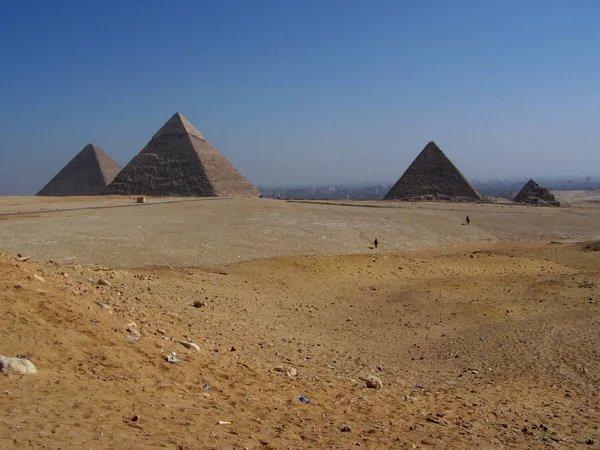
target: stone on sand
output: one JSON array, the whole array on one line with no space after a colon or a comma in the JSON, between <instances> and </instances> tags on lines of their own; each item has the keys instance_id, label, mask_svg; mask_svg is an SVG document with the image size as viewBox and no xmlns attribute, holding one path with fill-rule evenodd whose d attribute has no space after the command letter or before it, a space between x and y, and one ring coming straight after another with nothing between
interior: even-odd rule
<instances>
[{"instance_id":1,"label":"stone on sand","mask_svg":"<svg viewBox=\"0 0 600 450\"><path fill-rule=\"evenodd\" d=\"M185 347L189 349L195 349L196 351L200 351L200 349L199 345L196 344L191 342L183 341L176 341Z\"/></svg>"},{"instance_id":2,"label":"stone on sand","mask_svg":"<svg viewBox=\"0 0 600 450\"><path fill-rule=\"evenodd\" d=\"M360 377L359 379L365 382L367 388L377 389L381 389L382 387L382 381L377 377L373 375L370 375L366 377Z\"/></svg>"},{"instance_id":3,"label":"stone on sand","mask_svg":"<svg viewBox=\"0 0 600 450\"><path fill-rule=\"evenodd\" d=\"M0 356L0 371L6 375L17 374L27 374L36 373L37 369L32 362L26 359L13 357L8 357Z\"/></svg>"}]
</instances>

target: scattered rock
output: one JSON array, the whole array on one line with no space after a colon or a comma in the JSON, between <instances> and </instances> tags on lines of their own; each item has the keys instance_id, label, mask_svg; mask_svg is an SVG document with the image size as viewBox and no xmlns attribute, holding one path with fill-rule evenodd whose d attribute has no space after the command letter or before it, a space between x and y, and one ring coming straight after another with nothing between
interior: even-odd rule
<instances>
[{"instance_id":1,"label":"scattered rock","mask_svg":"<svg viewBox=\"0 0 600 450\"><path fill-rule=\"evenodd\" d=\"M181 362L181 359L176 356L176 352L171 352L166 358L169 363L173 363L177 364Z\"/></svg>"},{"instance_id":2,"label":"scattered rock","mask_svg":"<svg viewBox=\"0 0 600 450\"><path fill-rule=\"evenodd\" d=\"M282 366L278 366L273 369L273 370L277 372L284 373L286 373L287 372L285 368Z\"/></svg>"},{"instance_id":3,"label":"scattered rock","mask_svg":"<svg viewBox=\"0 0 600 450\"><path fill-rule=\"evenodd\" d=\"M341 432L350 432L352 431L350 427L348 426L344 426L340 428Z\"/></svg>"},{"instance_id":4,"label":"scattered rock","mask_svg":"<svg viewBox=\"0 0 600 450\"><path fill-rule=\"evenodd\" d=\"M441 423L439 419L432 417L428 417L427 416L426 421L432 423L439 425L441 425Z\"/></svg>"},{"instance_id":5,"label":"scattered rock","mask_svg":"<svg viewBox=\"0 0 600 450\"><path fill-rule=\"evenodd\" d=\"M6 375L17 374L29 374L36 373L37 369L32 362L26 359L13 357L8 357L0 356L0 371Z\"/></svg>"},{"instance_id":6,"label":"scattered rock","mask_svg":"<svg viewBox=\"0 0 600 450\"><path fill-rule=\"evenodd\" d=\"M106 310L110 313L112 313L112 307L99 301L95 303L102 309Z\"/></svg>"},{"instance_id":7,"label":"scattered rock","mask_svg":"<svg viewBox=\"0 0 600 450\"><path fill-rule=\"evenodd\" d=\"M377 377L373 375L370 375L366 377L359 377L359 379L365 382L367 388L377 389L381 389L383 385L381 380Z\"/></svg>"},{"instance_id":8,"label":"scattered rock","mask_svg":"<svg viewBox=\"0 0 600 450\"><path fill-rule=\"evenodd\" d=\"M134 415L131 419L131 421L136 422L137 422L141 419L140 418L138 415Z\"/></svg>"},{"instance_id":9,"label":"scattered rock","mask_svg":"<svg viewBox=\"0 0 600 450\"><path fill-rule=\"evenodd\" d=\"M207 305L208 304L204 301L197 300L193 302L193 307L197 308L206 307Z\"/></svg>"},{"instance_id":10,"label":"scattered rock","mask_svg":"<svg viewBox=\"0 0 600 450\"><path fill-rule=\"evenodd\" d=\"M42 282L45 282L44 278L36 274L33 275L33 276L35 280Z\"/></svg>"},{"instance_id":11,"label":"scattered rock","mask_svg":"<svg viewBox=\"0 0 600 450\"><path fill-rule=\"evenodd\" d=\"M236 349L233 345L230 349L230 351L233 351L231 352L236 351Z\"/></svg>"},{"instance_id":12,"label":"scattered rock","mask_svg":"<svg viewBox=\"0 0 600 450\"><path fill-rule=\"evenodd\" d=\"M110 287L111 285L111 284L108 280L104 279L99 279L97 283L97 284L101 286L105 286Z\"/></svg>"},{"instance_id":13,"label":"scattered rock","mask_svg":"<svg viewBox=\"0 0 600 450\"><path fill-rule=\"evenodd\" d=\"M200 351L200 349L199 345L196 344L191 342L183 341L176 341L185 347L189 349L195 349L196 351Z\"/></svg>"},{"instance_id":14,"label":"scattered rock","mask_svg":"<svg viewBox=\"0 0 600 450\"><path fill-rule=\"evenodd\" d=\"M135 328L133 327L129 327L128 326L127 331L130 335L139 339L141 337L141 333Z\"/></svg>"},{"instance_id":15,"label":"scattered rock","mask_svg":"<svg viewBox=\"0 0 600 450\"><path fill-rule=\"evenodd\" d=\"M293 377L297 376L298 372L296 368L291 368L287 373L288 376Z\"/></svg>"}]
</instances>

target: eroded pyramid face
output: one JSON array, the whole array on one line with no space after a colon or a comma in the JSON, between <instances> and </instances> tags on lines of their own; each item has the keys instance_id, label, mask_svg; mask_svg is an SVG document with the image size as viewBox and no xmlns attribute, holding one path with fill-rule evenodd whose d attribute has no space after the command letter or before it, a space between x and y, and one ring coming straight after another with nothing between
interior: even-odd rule
<instances>
[{"instance_id":1,"label":"eroded pyramid face","mask_svg":"<svg viewBox=\"0 0 600 450\"><path fill-rule=\"evenodd\" d=\"M547 204L553 206L559 206L559 202L557 202L555 196L547 189L541 186L532 179L530 179L523 187L515 197L514 200L516 203L535 204L541 204L539 205Z\"/></svg>"},{"instance_id":2,"label":"eroded pyramid face","mask_svg":"<svg viewBox=\"0 0 600 450\"><path fill-rule=\"evenodd\" d=\"M482 197L447 157L437 145L432 141L425 147L401 177L385 196L383 200L403 200L407 201L424 200L434 200L464 202L482 202Z\"/></svg>"},{"instance_id":3,"label":"eroded pyramid face","mask_svg":"<svg viewBox=\"0 0 600 450\"><path fill-rule=\"evenodd\" d=\"M119 174L107 188L104 193L118 195L225 197L259 197L259 191L239 173L227 159L219 153L207 142L199 131L180 113L176 113L156 132L150 141Z\"/></svg>"},{"instance_id":4,"label":"eroded pyramid face","mask_svg":"<svg viewBox=\"0 0 600 450\"><path fill-rule=\"evenodd\" d=\"M97 146L93 144L88 144L43 188L38 192L37 196L77 196L98 195L102 193L119 172L122 167L111 158Z\"/></svg>"}]
</instances>

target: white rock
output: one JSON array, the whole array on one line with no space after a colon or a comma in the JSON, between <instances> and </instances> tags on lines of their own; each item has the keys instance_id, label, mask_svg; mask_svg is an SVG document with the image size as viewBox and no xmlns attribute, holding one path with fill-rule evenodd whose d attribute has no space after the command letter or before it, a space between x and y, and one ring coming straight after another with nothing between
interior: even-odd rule
<instances>
[{"instance_id":1,"label":"white rock","mask_svg":"<svg viewBox=\"0 0 600 450\"><path fill-rule=\"evenodd\" d=\"M106 310L110 313L112 313L112 307L99 301L96 301L97 305L102 309Z\"/></svg>"},{"instance_id":2,"label":"white rock","mask_svg":"<svg viewBox=\"0 0 600 450\"><path fill-rule=\"evenodd\" d=\"M373 375L370 375L366 377L360 377L359 379L365 382L367 387L368 388L377 389L381 389L383 385L381 380L377 377Z\"/></svg>"},{"instance_id":3,"label":"white rock","mask_svg":"<svg viewBox=\"0 0 600 450\"><path fill-rule=\"evenodd\" d=\"M36 274L33 275L33 276L35 280L42 282L45 282L44 278Z\"/></svg>"},{"instance_id":4,"label":"white rock","mask_svg":"<svg viewBox=\"0 0 600 450\"><path fill-rule=\"evenodd\" d=\"M129 327L128 326L127 331L131 336L138 338L138 339L142 337L140 332L135 328L133 327Z\"/></svg>"},{"instance_id":5,"label":"white rock","mask_svg":"<svg viewBox=\"0 0 600 450\"><path fill-rule=\"evenodd\" d=\"M97 284L102 286L106 286L110 287L111 285L111 284L108 280L104 279L99 279L97 283Z\"/></svg>"},{"instance_id":6,"label":"white rock","mask_svg":"<svg viewBox=\"0 0 600 450\"><path fill-rule=\"evenodd\" d=\"M27 374L36 373L37 369L32 362L26 359L13 357L8 357L0 356L0 371L6 375L15 374Z\"/></svg>"},{"instance_id":7,"label":"white rock","mask_svg":"<svg viewBox=\"0 0 600 450\"><path fill-rule=\"evenodd\" d=\"M195 349L196 351L200 351L200 349L199 345L196 344L191 342L183 341L176 341L185 347L189 349Z\"/></svg>"}]
</instances>

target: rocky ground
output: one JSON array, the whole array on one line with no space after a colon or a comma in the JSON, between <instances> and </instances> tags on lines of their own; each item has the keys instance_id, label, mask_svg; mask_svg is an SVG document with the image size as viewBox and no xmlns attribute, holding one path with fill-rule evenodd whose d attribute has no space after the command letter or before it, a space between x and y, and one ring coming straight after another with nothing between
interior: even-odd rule
<instances>
[{"instance_id":1,"label":"rocky ground","mask_svg":"<svg viewBox=\"0 0 600 450\"><path fill-rule=\"evenodd\" d=\"M97 252L96 263L34 262L29 253L0 255L0 355L26 357L37 366L37 374L1 376L0 446L7 448L280 448L594 448L599 445L600 319L600 245L519 240L516 232L504 241L475 222L469 232L494 239L409 251L367 248L362 255L280 256L199 267L165 267L157 259L155 267L109 267ZM368 388L363 379L371 374L382 381L381 389ZM531 223L539 218L539 209L520 207L519 214L531 209ZM43 220L34 217L4 221L1 225ZM424 208L425 222L438 214ZM181 342L195 343L199 350L185 347ZM173 351L179 362L167 362ZM588 233L583 226L572 233Z\"/></svg>"}]
</instances>

